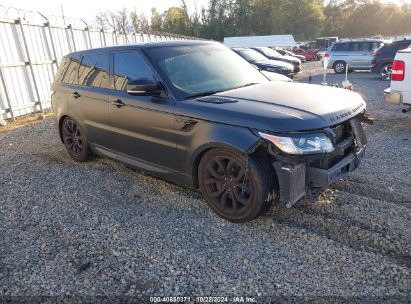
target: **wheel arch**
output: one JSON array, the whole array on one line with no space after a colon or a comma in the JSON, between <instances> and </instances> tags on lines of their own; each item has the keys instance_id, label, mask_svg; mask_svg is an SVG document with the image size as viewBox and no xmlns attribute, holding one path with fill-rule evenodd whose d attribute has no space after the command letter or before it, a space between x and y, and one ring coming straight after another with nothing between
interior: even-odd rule
<instances>
[{"instance_id":1,"label":"wheel arch","mask_svg":"<svg viewBox=\"0 0 411 304\"><path fill-rule=\"evenodd\" d=\"M58 123L58 130L60 139L62 143L64 143L62 133L62 126L63 122L66 117L69 117L69 115L65 115L67 114L63 115L59 118Z\"/></svg>"},{"instance_id":2,"label":"wheel arch","mask_svg":"<svg viewBox=\"0 0 411 304\"><path fill-rule=\"evenodd\" d=\"M394 60L395 59L383 59L385 60L381 60L378 64L379 66L378 70L378 74L379 72L380 74L383 67L384 66L388 64L389 64L393 65L392 64Z\"/></svg>"},{"instance_id":3,"label":"wheel arch","mask_svg":"<svg viewBox=\"0 0 411 304\"><path fill-rule=\"evenodd\" d=\"M223 132L220 133L221 138L210 141L198 147L194 152L192 157L190 161L191 172L193 183L194 188L199 188L198 179L198 168L201 160L207 152L211 150L220 148L229 150L246 155L247 154L252 154L255 150L260 144L261 140L249 130L245 129L248 132L241 132L242 137L236 136L231 136L227 137L221 134L226 134Z\"/></svg>"},{"instance_id":4,"label":"wheel arch","mask_svg":"<svg viewBox=\"0 0 411 304\"><path fill-rule=\"evenodd\" d=\"M338 59L337 61L336 59L333 63L332 67L335 68L336 64L341 62L342 63L345 65L347 65L347 62L345 60Z\"/></svg>"}]
</instances>

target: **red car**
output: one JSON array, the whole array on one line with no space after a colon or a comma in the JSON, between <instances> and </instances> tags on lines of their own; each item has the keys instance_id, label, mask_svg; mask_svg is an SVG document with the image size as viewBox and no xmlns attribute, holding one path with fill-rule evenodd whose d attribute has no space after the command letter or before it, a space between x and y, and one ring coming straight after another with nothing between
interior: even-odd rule
<instances>
[{"instance_id":1,"label":"red car","mask_svg":"<svg viewBox=\"0 0 411 304\"><path fill-rule=\"evenodd\" d=\"M319 58L317 52L317 50L304 50L297 48L293 50L294 53L298 55L302 55L305 56L306 60L309 61L318 60Z\"/></svg>"}]
</instances>

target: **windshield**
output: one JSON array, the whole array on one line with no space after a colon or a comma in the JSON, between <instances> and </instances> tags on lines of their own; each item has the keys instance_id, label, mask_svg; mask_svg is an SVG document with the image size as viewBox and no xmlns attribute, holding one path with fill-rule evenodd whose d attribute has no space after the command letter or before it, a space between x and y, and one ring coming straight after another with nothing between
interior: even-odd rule
<instances>
[{"instance_id":1,"label":"windshield","mask_svg":"<svg viewBox=\"0 0 411 304\"><path fill-rule=\"evenodd\" d=\"M254 50L243 50L238 52L242 55L241 56L249 61L253 62L260 61L265 61L269 59L260 53Z\"/></svg>"},{"instance_id":2,"label":"windshield","mask_svg":"<svg viewBox=\"0 0 411 304\"><path fill-rule=\"evenodd\" d=\"M184 98L202 94L207 95L253 84L266 82L269 80L256 69L239 55L222 45L221 44L204 44L181 46L155 47L147 49L145 52L149 59L162 75L174 88L179 97Z\"/></svg>"},{"instance_id":3,"label":"windshield","mask_svg":"<svg viewBox=\"0 0 411 304\"><path fill-rule=\"evenodd\" d=\"M281 54L280 54L276 51L270 48L266 47L262 47L258 49L262 51L264 55L272 57L281 57Z\"/></svg>"}]
</instances>

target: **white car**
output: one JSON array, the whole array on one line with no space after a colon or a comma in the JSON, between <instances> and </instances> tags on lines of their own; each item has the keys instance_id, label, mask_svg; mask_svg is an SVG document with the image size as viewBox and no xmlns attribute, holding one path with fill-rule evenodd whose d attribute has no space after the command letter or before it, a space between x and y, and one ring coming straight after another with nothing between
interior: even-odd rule
<instances>
[{"instance_id":1,"label":"white car","mask_svg":"<svg viewBox=\"0 0 411 304\"><path fill-rule=\"evenodd\" d=\"M403 109L403 113L411 111L411 48L402 50L398 51L396 55L392 66L391 81L391 87L384 91L386 103L399 105L402 104L408 106L408 108Z\"/></svg>"}]
</instances>

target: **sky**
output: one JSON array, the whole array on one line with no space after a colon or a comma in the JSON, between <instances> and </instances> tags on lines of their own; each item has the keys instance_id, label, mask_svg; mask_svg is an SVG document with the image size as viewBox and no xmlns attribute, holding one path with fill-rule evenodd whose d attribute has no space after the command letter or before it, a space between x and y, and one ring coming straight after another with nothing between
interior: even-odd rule
<instances>
[{"instance_id":1,"label":"sky","mask_svg":"<svg viewBox=\"0 0 411 304\"><path fill-rule=\"evenodd\" d=\"M81 18L89 22L93 22L98 13L106 10L115 11L125 8L132 9L136 8L138 12L143 12L148 16L150 16L150 11L153 6L161 13L171 6L178 6L181 4L181 0L104 0L97 1L87 0L67 0L63 1L55 0L0 0L0 5L9 6L21 9L39 11L46 15L62 15L61 6L63 5L64 15L72 17ZM194 4L197 3L198 10L200 10L202 6L206 7L208 3L208 0L186 0L190 11L194 11ZM402 0L381 0L381 2L390 2L400 4ZM411 3L411 0L405 0L405 2Z\"/></svg>"}]
</instances>

